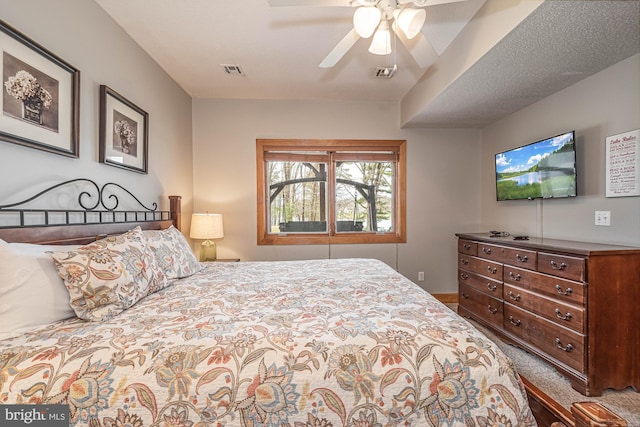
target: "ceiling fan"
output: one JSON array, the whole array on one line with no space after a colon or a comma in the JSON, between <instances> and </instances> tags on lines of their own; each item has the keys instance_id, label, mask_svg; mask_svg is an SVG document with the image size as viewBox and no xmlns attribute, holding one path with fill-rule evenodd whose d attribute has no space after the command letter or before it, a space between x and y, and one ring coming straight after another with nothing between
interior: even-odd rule
<instances>
[{"instance_id":1,"label":"ceiling fan","mask_svg":"<svg viewBox=\"0 0 640 427\"><path fill-rule=\"evenodd\" d=\"M360 38L372 38L372 42L369 48L369 52L380 55L386 55L391 53L391 30L395 33L421 68L429 67L438 57L437 53L421 31L425 21L426 13L423 7L459 2L464 0L267 0L270 7L295 6L347 6L356 8L353 19L354 27L333 49L320 64L321 68L333 67L349 50Z\"/></svg>"}]
</instances>

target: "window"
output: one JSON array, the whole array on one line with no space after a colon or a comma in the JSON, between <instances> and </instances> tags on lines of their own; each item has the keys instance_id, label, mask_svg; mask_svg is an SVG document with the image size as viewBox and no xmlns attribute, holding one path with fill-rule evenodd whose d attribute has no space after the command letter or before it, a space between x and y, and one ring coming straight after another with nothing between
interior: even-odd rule
<instances>
[{"instance_id":1,"label":"window","mask_svg":"<svg viewBox=\"0 0 640 427\"><path fill-rule=\"evenodd\" d=\"M405 165L406 141L318 140L257 140L258 245L285 244L374 243L393 243L406 241Z\"/></svg>"}]
</instances>

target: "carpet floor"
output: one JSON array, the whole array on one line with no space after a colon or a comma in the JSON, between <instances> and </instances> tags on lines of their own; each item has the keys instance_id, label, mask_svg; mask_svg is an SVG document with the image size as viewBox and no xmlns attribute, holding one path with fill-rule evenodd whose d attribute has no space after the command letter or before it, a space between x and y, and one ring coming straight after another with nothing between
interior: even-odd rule
<instances>
[{"instance_id":1,"label":"carpet floor","mask_svg":"<svg viewBox=\"0 0 640 427\"><path fill-rule=\"evenodd\" d=\"M536 356L532 355L521 349L504 342L490 331L474 321L470 320L473 325L487 335L489 339L496 343L505 354L513 360L520 374L545 393L569 410L573 402L580 402L593 401L601 404L627 421L629 427L640 427L640 393L636 392L630 388L620 391L607 390L599 397L587 397L574 390L567 379L556 371L552 366ZM449 304L450 308L457 312L457 305Z\"/></svg>"}]
</instances>

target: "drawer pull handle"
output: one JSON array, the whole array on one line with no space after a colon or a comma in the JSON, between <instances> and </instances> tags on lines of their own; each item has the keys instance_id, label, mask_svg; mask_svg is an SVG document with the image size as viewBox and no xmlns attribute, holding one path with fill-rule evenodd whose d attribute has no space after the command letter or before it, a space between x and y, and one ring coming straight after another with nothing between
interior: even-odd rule
<instances>
[{"instance_id":1,"label":"drawer pull handle","mask_svg":"<svg viewBox=\"0 0 640 427\"><path fill-rule=\"evenodd\" d=\"M550 262L552 269L557 270L563 270L568 266L563 262L558 265L554 260L551 260Z\"/></svg>"},{"instance_id":2,"label":"drawer pull handle","mask_svg":"<svg viewBox=\"0 0 640 427\"><path fill-rule=\"evenodd\" d=\"M494 314L496 314L498 312L498 308L496 308L492 307L489 303L488 308L489 313Z\"/></svg>"},{"instance_id":3,"label":"drawer pull handle","mask_svg":"<svg viewBox=\"0 0 640 427\"><path fill-rule=\"evenodd\" d=\"M512 317L514 316L509 316L509 321L512 325L516 326L520 326L521 322L520 320L516 320Z\"/></svg>"},{"instance_id":4,"label":"drawer pull handle","mask_svg":"<svg viewBox=\"0 0 640 427\"><path fill-rule=\"evenodd\" d=\"M521 257L519 254L516 254L515 256L518 261L524 263L528 261L528 256Z\"/></svg>"},{"instance_id":5,"label":"drawer pull handle","mask_svg":"<svg viewBox=\"0 0 640 427\"><path fill-rule=\"evenodd\" d=\"M466 265L470 264L469 263L469 260L467 259L462 258L461 260L461 264Z\"/></svg>"},{"instance_id":6,"label":"drawer pull handle","mask_svg":"<svg viewBox=\"0 0 640 427\"><path fill-rule=\"evenodd\" d=\"M491 274L496 274L497 272L497 268L495 267L487 266L488 272Z\"/></svg>"},{"instance_id":7,"label":"drawer pull handle","mask_svg":"<svg viewBox=\"0 0 640 427\"><path fill-rule=\"evenodd\" d=\"M490 255L492 251L491 248L489 248L483 247L482 249L483 253L488 254L486 255Z\"/></svg>"},{"instance_id":8,"label":"drawer pull handle","mask_svg":"<svg viewBox=\"0 0 640 427\"><path fill-rule=\"evenodd\" d=\"M469 250L471 249L471 245L469 244L464 244L463 247L465 250Z\"/></svg>"},{"instance_id":9,"label":"drawer pull handle","mask_svg":"<svg viewBox=\"0 0 640 427\"><path fill-rule=\"evenodd\" d=\"M512 291L509 291L509 298L514 301L519 301L521 299L521 295L520 294L514 295Z\"/></svg>"},{"instance_id":10,"label":"drawer pull handle","mask_svg":"<svg viewBox=\"0 0 640 427\"><path fill-rule=\"evenodd\" d=\"M558 293L559 294L567 296L571 294L574 291L570 287L563 291L561 286L560 285L556 285L555 287Z\"/></svg>"},{"instance_id":11,"label":"drawer pull handle","mask_svg":"<svg viewBox=\"0 0 640 427\"><path fill-rule=\"evenodd\" d=\"M461 273L460 276L463 280L466 280L470 277L465 273Z\"/></svg>"},{"instance_id":12,"label":"drawer pull handle","mask_svg":"<svg viewBox=\"0 0 640 427\"><path fill-rule=\"evenodd\" d=\"M465 293L462 293L463 298L468 299L469 297L469 295Z\"/></svg>"},{"instance_id":13,"label":"drawer pull handle","mask_svg":"<svg viewBox=\"0 0 640 427\"><path fill-rule=\"evenodd\" d=\"M519 273L514 275L514 273L510 271L509 273L509 277L513 280L516 281L520 281L521 277L521 275Z\"/></svg>"},{"instance_id":14,"label":"drawer pull handle","mask_svg":"<svg viewBox=\"0 0 640 427\"><path fill-rule=\"evenodd\" d=\"M570 344L570 343L565 346L562 346L561 340L558 338L556 338L555 341L557 348L558 348L566 352L569 352L574 349L573 348L572 344Z\"/></svg>"},{"instance_id":15,"label":"drawer pull handle","mask_svg":"<svg viewBox=\"0 0 640 427\"><path fill-rule=\"evenodd\" d=\"M489 283L487 283L487 286L488 290L493 291L491 292L496 291L497 287L497 285Z\"/></svg>"},{"instance_id":16,"label":"drawer pull handle","mask_svg":"<svg viewBox=\"0 0 640 427\"><path fill-rule=\"evenodd\" d=\"M557 307L555 310L556 317L557 316L559 319L564 320L569 320L572 318L572 314L568 312L564 315L562 313Z\"/></svg>"}]
</instances>

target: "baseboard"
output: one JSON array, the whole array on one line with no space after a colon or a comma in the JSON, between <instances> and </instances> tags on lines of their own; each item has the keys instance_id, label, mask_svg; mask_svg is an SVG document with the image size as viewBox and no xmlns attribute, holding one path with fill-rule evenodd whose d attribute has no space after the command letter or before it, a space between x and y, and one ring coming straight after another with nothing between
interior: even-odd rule
<instances>
[{"instance_id":1,"label":"baseboard","mask_svg":"<svg viewBox=\"0 0 640 427\"><path fill-rule=\"evenodd\" d=\"M447 304L454 303L458 303L458 293L442 293L438 294L432 294L436 299L443 303Z\"/></svg>"}]
</instances>

